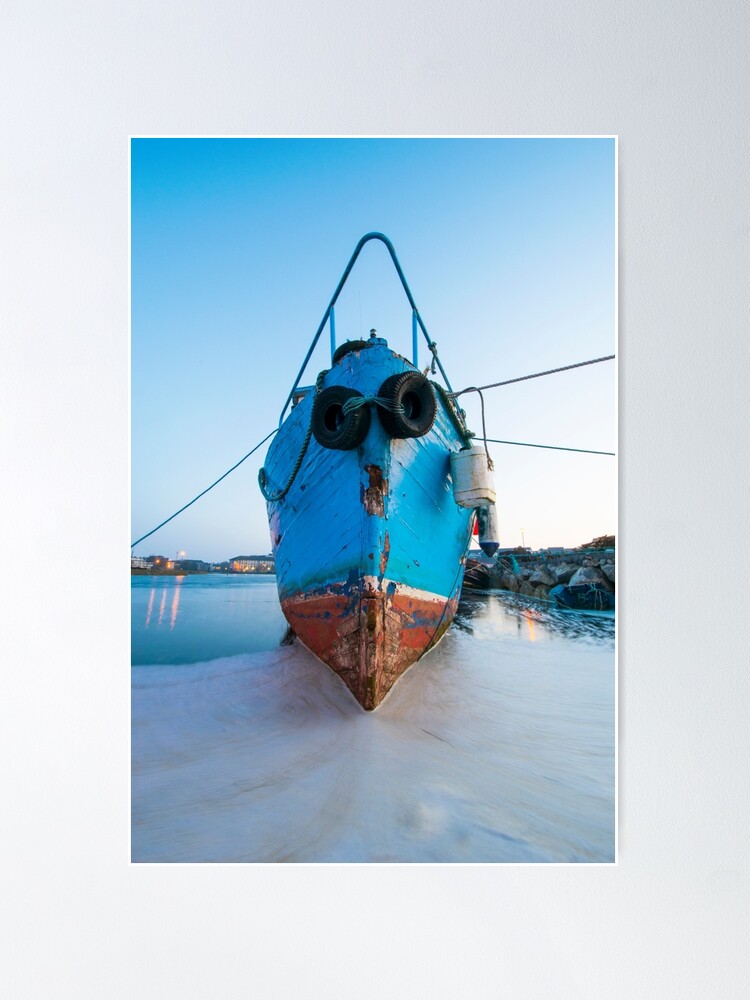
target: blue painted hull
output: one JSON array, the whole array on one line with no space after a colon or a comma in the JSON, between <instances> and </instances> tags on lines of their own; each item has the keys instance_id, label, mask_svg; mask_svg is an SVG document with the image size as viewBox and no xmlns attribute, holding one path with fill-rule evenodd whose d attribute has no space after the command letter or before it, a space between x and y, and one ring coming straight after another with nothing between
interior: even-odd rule
<instances>
[{"instance_id":1,"label":"blue painted hull","mask_svg":"<svg viewBox=\"0 0 750 1000\"><path fill-rule=\"evenodd\" d=\"M466 444L450 411L450 405L438 392L435 424L422 438L389 438L372 406L369 432L361 445L345 452L320 446L313 436L289 491L282 500L267 503L280 600L288 621L302 641L341 676L365 709L375 707L404 670L440 638L452 620L461 586L472 521L472 511L457 505L453 496L449 455ZM344 355L325 376L319 390L335 384L355 388L366 396L375 396L387 376L416 369L381 341ZM291 411L270 448L264 467L269 492L287 483L309 431L315 392L310 389Z\"/></svg>"}]
</instances>

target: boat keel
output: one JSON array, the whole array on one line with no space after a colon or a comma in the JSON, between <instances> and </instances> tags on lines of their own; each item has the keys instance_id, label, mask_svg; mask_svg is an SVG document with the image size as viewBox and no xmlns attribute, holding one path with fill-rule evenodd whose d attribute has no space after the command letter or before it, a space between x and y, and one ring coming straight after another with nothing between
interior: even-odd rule
<instances>
[{"instance_id":1,"label":"boat keel","mask_svg":"<svg viewBox=\"0 0 750 1000\"><path fill-rule=\"evenodd\" d=\"M363 586L332 585L323 590L282 600L282 609L293 630L304 644L342 679L362 707L368 711L376 708L406 669L437 643L451 623L457 606L458 594L450 599L427 594L386 581L383 585Z\"/></svg>"}]
</instances>

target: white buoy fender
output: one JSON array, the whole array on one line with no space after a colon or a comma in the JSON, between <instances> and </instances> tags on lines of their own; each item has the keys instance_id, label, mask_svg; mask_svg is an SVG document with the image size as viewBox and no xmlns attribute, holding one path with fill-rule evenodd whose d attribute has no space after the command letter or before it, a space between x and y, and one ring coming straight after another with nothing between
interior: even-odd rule
<instances>
[{"instance_id":1,"label":"white buoy fender","mask_svg":"<svg viewBox=\"0 0 750 1000\"><path fill-rule=\"evenodd\" d=\"M475 446L450 453L450 465L453 484L454 499L458 505L469 508L474 508L495 503L496 496L494 484L494 473L488 460L487 452L483 446Z\"/></svg>"},{"instance_id":2,"label":"white buoy fender","mask_svg":"<svg viewBox=\"0 0 750 1000\"><path fill-rule=\"evenodd\" d=\"M479 544L484 553L488 556L492 557L499 547L499 526L498 519L497 508L494 504L492 505L477 507L477 516L479 528Z\"/></svg>"}]
</instances>

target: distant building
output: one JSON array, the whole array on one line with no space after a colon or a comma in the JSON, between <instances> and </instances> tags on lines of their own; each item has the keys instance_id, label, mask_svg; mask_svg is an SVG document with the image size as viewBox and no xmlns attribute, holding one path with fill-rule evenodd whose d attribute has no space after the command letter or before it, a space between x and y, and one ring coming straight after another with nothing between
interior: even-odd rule
<instances>
[{"instance_id":1,"label":"distant building","mask_svg":"<svg viewBox=\"0 0 750 1000\"><path fill-rule=\"evenodd\" d=\"M275 572L275 565L273 555L241 555L230 558L229 565L232 572L247 573L271 573Z\"/></svg>"},{"instance_id":2,"label":"distant building","mask_svg":"<svg viewBox=\"0 0 750 1000\"><path fill-rule=\"evenodd\" d=\"M148 562L144 558L140 557L135 557L131 556L131 569L140 569L147 570L151 568L152 564Z\"/></svg>"}]
</instances>

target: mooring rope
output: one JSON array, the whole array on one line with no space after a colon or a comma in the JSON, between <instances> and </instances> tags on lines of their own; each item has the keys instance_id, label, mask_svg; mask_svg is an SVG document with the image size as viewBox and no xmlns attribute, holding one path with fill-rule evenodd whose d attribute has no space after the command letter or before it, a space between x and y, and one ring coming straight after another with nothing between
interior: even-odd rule
<instances>
[{"instance_id":1,"label":"mooring rope","mask_svg":"<svg viewBox=\"0 0 750 1000\"><path fill-rule=\"evenodd\" d=\"M153 534L193 504L217 485L256 451L279 430L275 428L252 449L213 483L173 514L150 531L145 534L131 544L131 550L138 544Z\"/></svg>"},{"instance_id":2,"label":"mooring rope","mask_svg":"<svg viewBox=\"0 0 750 1000\"><path fill-rule=\"evenodd\" d=\"M487 438L486 440L491 443L498 443L502 444L565 451L610 456L615 456L616 452L601 451L585 449L557 446L529 443Z\"/></svg>"},{"instance_id":3,"label":"mooring rope","mask_svg":"<svg viewBox=\"0 0 750 1000\"><path fill-rule=\"evenodd\" d=\"M478 387L470 387L455 393L450 394L455 398L467 392L474 392L503 386L544 376L574 369L607 361L613 360L616 355L610 355L576 363L532 374Z\"/></svg>"},{"instance_id":4,"label":"mooring rope","mask_svg":"<svg viewBox=\"0 0 750 1000\"><path fill-rule=\"evenodd\" d=\"M474 387L462 391L466 392L473 391L478 393L480 399L481 409L482 432L483 442L487 460L488 468L490 471L494 471L494 464L490 456L488 448L488 439L486 433L485 414L484 399L481 389Z\"/></svg>"},{"instance_id":5,"label":"mooring rope","mask_svg":"<svg viewBox=\"0 0 750 1000\"><path fill-rule=\"evenodd\" d=\"M398 415L403 415L405 411L403 404L377 396L357 396L349 399L343 404L342 411L345 416L354 411L361 409L364 405L373 404Z\"/></svg>"},{"instance_id":6,"label":"mooring rope","mask_svg":"<svg viewBox=\"0 0 750 1000\"><path fill-rule=\"evenodd\" d=\"M466 444L470 444L471 439L476 436L467 428L465 417L465 413L458 405L452 395L442 386L438 383L433 381L431 384L440 397L444 405L455 428Z\"/></svg>"},{"instance_id":7,"label":"mooring rope","mask_svg":"<svg viewBox=\"0 0 750 1000\"><path fill-rule=\"evenodd\" d=\"M277 502L285 497L292 485L300 468L307 450L312 434L312 415L315 401L320 391L323 381L329 370L321 371L316 379L315 392L313 398L313 405L306 435L291 473L284 487L272 492L267 489L268 480L265 468L261 467L258 474L258 482L262 494L268 502Z\"/></svg>"}]
</instances>

